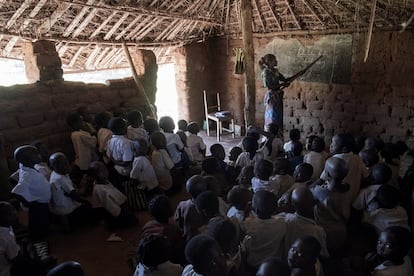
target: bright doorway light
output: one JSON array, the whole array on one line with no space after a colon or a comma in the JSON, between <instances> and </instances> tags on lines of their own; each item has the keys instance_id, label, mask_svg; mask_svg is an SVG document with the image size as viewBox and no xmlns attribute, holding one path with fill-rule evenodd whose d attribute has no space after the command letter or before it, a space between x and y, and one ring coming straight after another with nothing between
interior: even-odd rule
<instances>
[{"instance_id":1,"label":"bright doorway light","mask_svg":"<svg viewBox=\"0 0 414 276\"><path fill-rule=\"evenodd\" d=\"M155 104L157 108L157 112L158 118L165 116L171 116L177 125L178 118L178 102L176 86L175 72L174 63L169 63L165 64L158 65L157 84L157 88Z\"/></svg>"},{"instance_id":2,"label":"bright doorway light","mask_svg":"<svg viewBox=\"0 0 414 276\"><path fill-rule=\"evenodd\" d=\"M28 82L25 69L24 62L23 60L19 60L0 58L0 86L10 86L18 84L27 84Z\"/></svg>"}]
</instances>

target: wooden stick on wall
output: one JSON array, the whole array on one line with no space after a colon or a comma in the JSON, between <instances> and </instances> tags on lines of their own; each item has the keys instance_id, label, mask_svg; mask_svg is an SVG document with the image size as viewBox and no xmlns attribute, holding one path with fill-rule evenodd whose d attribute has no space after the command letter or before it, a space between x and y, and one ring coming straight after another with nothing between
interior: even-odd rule
<instances>
[{"instance_id":1,"label":"wooden stick on wall","mask_svg":"<svg viewBox=\"0 0 414 276\"><path fill-rule=\"evenodd\" d=\"M245 94L245 103L244 107L245 119L245 125L247 130L247 127L255 124L255 103L256 91L255 82L254 59L253 32L252 29L252 7L251 0L241 0L241 19L243 43L245 54L246 69L245 74L245 84L246 89Z\"/></svg>"},{"instance_id":2,"label":"wooden stick on wall","mask_svg":"<svg viewBox=\"0 0 414 276\"><path fill-rule=\"evenodd\" d=\"M157 117L152 107L152 105L147 95L144 87L138 77L134 64L127 46L126 43L124 43L122 44L125 55L127 59L132 72L135 83L139 92L145 99L151 111L153 118L157 118Z\"/></svg>"},{"instance_id":3,"label":"wooden stick on wall","mask_svg":"<svg viewBox=\"0 0 414 276\"><path fill-rule=\"evenodd\" d=\"M372 35L374 23L375 21L375 16L376 6L377 0L373 0L371 11L370 21L369 28L367 36L367 42L365 50L364 63L366 62L368 57L370 48Z\"/></svg>"}]
</instances>

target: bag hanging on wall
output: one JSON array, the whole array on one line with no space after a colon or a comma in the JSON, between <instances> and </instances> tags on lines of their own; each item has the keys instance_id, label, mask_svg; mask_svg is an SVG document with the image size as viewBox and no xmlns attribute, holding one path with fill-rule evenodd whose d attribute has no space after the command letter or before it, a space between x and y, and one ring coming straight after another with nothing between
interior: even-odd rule
<instances>
[{"instance_id":1,"label":"bag hanging on wall","mask_svg":"<svg viewBox=\"0 0 414 276\"><path fill-rule=\"evenodd\" d=\"M123 186L127 200L128 205L135 211L138 211L147 210L147 206L148 204L145 190L140 189L138 183L139 185L138 180L134 179L128 179L130 180L123 182Z\"/></svg>"},{"instance_id":2,"label":"bag hanging on wall","mask_svg":"<svg viewBox=\"0 0 414 276\"><path fill-rule=\"evenodd\" d=\"M235 48L233 49L236 56L235 73L236 74L243 74L245 70L245 66L244 55L243 49L239 48Z\"/></svg>"}]
</instances>

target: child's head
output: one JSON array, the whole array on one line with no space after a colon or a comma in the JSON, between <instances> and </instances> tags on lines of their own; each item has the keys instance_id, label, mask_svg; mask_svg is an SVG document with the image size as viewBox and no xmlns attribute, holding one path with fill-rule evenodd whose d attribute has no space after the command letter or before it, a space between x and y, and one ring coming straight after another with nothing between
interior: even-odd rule
<instances>
[{"instance_id":1,"label":"child's head","mask_svg":"<svg viewBox=\"0 0 414 276\"><path fill-rule=\"evenodd\" d=\"M289 138L292 142L295 141L299 141L300 139L300 130L295 128L294 128L289 131Z\"/></svg>"},{"instance_id":2,"label":"child's head","mask_svg":"<svg viewBox=\"0 0 414 276\"><path fill-rule=\"evenodd\" d=\"M176 133L180 138L180 139L185 147L187 147L187 134L186 136L185 132L181 131L179 131Z\"/></svg>"},{"instance_id":3,"label":"child's head","mask_svg":"<svg viewBox=\"0 0 414 276\"><path fill-rule=\"evenodd\" d=\"M18 217L16 209L9 203L5 201L0 201L0 227L7 227L14 226L16 225L18 221Z\"/></svg>"},{"instance_id":4,"label":"child's head","mask_svg":"<svg viewBox=\"0 0 414 276\"><path fill-rule=\"evenodd\" d=\"M152 145L157 149L159 150L162 149L167 149L167 144L166 139L164 134L160 132L153 132L150 137Z\"/></svg>"},{"instance_id":5,"label":"child's head","mask_svg":"<svg viewBox=\"0 0 414 276\"><path fill-rule=\"evenodd\" d=\"M200 129L199 125L195 122L190 122L187 127L188 133L189 131L192 135L193 134L197 135L200 130Z\"/></svg>"},{"instance_id":6,"label":"child's head","mask_svg":"<svg viewBox=\"0 0 414 276\"><path fill-rule=\"evenodd\" d=\"M247 130L246 137L250 137L254 138L257 142L260 139L261 135L255 128L252 127Z\"/></svg>"},{"instance_id":7,"label":"child's head","mask_svg":"<svg viewBox=\"0 0 414 276\"><path fill-rule=\"evenodd\" d=\"M108 171L106 167L103 162L97 161L95 161L90 164L88 172L95 180L97 183L102 184L106 184L108 177Z\"/></svg>"},{"instance_id":8,"label":"child's head","mask_svg":"<svg viewBox=\"0 0 414 276\"><path fill-rule=\"evenodd\" d=\"M249 136L247 136L243 138L242 143L244 150L249 153L255 153L258 149L258 143L256 138Z\"/></svg>"},{"instance_id":9,"label":"child's head","mask_svg":"<svg viewBox=\"0 0 414 276\"><path fill-rule=\"evenodd\" d=\"M159 235L148 235L143 237L139 243L137 250L137 258L140 263L147 267L151 269L156 269L158 265L168 261L171 256L171 246L168 240L165 236Z\"/></svg>"},{"instance_id":10,"label":"child's head","mask_svg":"<svg viewBox=\"0 0 414 276\"><path fill-rule=\"evenodd\" d=\"M77 262L73 261L69 261L61 263L52 269L47 273L47 276L83 276L85 275L81 265Z\"/></svg>"},{"instance_id":11,"label":"child's head","mask_svg":"<svg viewBox=\"0 0 414 276\"><path fill-rule=\"evenodd\" d=\"M272 134L276 136L279 134L279 125L275 123L272 123L268 124L268 131Z\"/></svg>"},{"instance_id":12,"label":"child's head","mask_svg":"<svg viewBox=\"0 0 414 276\"><path fill-rule=\"evenodd\" d=\"M242 168L238 177L238 181L239 185L246 187L251 187L251 181L254 176L254 166L249 165Z\"/></svg>"},{"instance_id":13,"label":"child's head","mask_svg":"<svg viewBox=\"0 0 414 276\"><path fill-rule=\"evenodd\" d=\"M72 131L77 131L81 129L82 123L82 117L78 114L80 113L75 112L72 112L67 116L66 120L67 124L68 124Z\"/></svg>"},{"instance_id":14,"label":"child's head","mask_svg":"<svg viewBox=\"0 0 414 276\"><path fill-rule=\"evenodd\" d=\"M202 167L203 171L207 174L213 174L217 172L218 164L218 159L212 156L208 156L210 157L205 158L202 163Z\"/></svg>"},{"instance_id":15,"label":"child's head","mask_svg":"<svg viewBox=\"0 0 414 276\"><path fill-rule=\"evenodd\" d=\"M399 203L399 194L398 190L394 187L390 185L383 185L377 190L376 197L376 198L380 208L391 209L396 207Z\"/></svg>"},{"instance_id":16,"label":"child's head","mask_svg":"<svg viewBox=\"0 0 414 276\"><path fill-rule=\"evenodd\" d=\"M210 175L208 176L204 176L205 181L207 186L207 190L214 192L217 197L219 197L223 196L224 188L223 184L219 181L218 180L216 177Z\"/></svg>"},{"instance_id":17,"label":"child's head","mask_svg":"<svg viewBox=\"0 0 414 276\"><path fill-rule=\"evenodd\" d=\"M130 111L127 116L128 123L133 127L136 128L140 127L143 123L143 117L141 112L137 110L132 110L134 111Z\"/></svg>"},{"instance_id":18,"label":"child's head","mask_svg":"<svg viewBox=\"0 0 414 276\"><path fill-rule=\"evenodd\" d=\"M87 106L81 106L77 108L77 113L81 116L82 120L86 122L91 123L95 120L94 119L89 107Z\"/></svg>"},{"instance_id":19,"label":"child's head","mask_svg":"<svg viewBox=\"0 0 414 276\"><path fill-rule=\"evenodd\" d=\"M209 236L205 235L197 235L190 240L187 244L185 248L185 256L188 262L192 265L195 272L202 275L207 276L222 276L226 275L226 265L224 256L222 251L217 241Z\"/></svg>"},{"instance_id":20,"label":"child's head","mask_svg":"<svg viewBox=\"0 0 414 276\"><path fill-rule=\"evenodd\" d=\"M108 127L113 133L115 135L125 135L127 131L127 125L124 119L120 117L114 117L109 120Z\"/></svg>"},{"instance_id":21,"label":"child's head","mask_svg":"<svg viewBox=\"0 0 414 276\"><path fill-rule=\"evenodd\" d=\"M97 127L97 129L104 128L108 128L108 123L112 116L110 112L105 111L98 113L95 117L95 123Z\"/></svg>"},{"instance_id":22,"label":"child's head","mask_svg":"<svg viewBox=\"0 0 414 276\"><path fill-rule=\"evenodd\" d=\"M70 173L71 169L70 163L64 153L60 152L59 152L52 154L49 159L49 164L51 169L57 173L63 175Z\"/></svg>"},{"instance_id":23,"label":"child's head","mask_svg":"<svg viewBox=\"0 0 414 276\"><path fill-rule=\"evenodd\" d=\"M290 276L290 269L288 265L279 258L275 257L272 257L265 259L261 264L256 274L256 276Z\"/></svg>"},{"instance_id":24,"label":"child's head","mask_svg":"<svg viewBox=\"0 0 414 276\"><path fill-rule=\"evenodd\" d=\"M18 163L20 163L24 166L26 167L33 168L35 164L37 164L41 162L41 158L37 148L31 145L25 145L18 147L14 152L14 157Z\"/></svg>"},{"instance_id":25,"label":"child's head","mask_svg":"<svg viewBox=\"0 0 414 276\"><path fill-rule=\"evenodd\" d=\"M396 226L391 226L381 233L378 239L377 248L377 254L384 260L388 260L395 264L400 263L408 253L408 252L411 247L412 241L411 234L409 230L402 227Z\"/></svg>"},{"instance_id":26,"label":"child's head","mask_svg":"<svg viewBox=\"0 0 414 276\"><path fill-rule=\"evenodd\" d=\"M326 144L325 146L325 141L320 137L316 136L312 141L310 150L316 152L320 153L325 150Z\"/></svg>"},{"instance_id":27,"label":"child's head","mask_svg":"<svg viewBox=\"0 0 414 276\"><path fill-rule=\"evenodd\" d=\"M274 215L277 209L277 197L271 192L263 190L258 190L260 191L255 192L253 196L252 205L253 209L258 217L261 219L267 219Z\"/></svg>"},{"instance_id":28,"label":"child's head","mask_svg":"<svg viewBox=\"0 0 414 276\"><path fill-rule=\"evenodd\" d=\"M371 177L371 184L375 185L376 184L387 184L391 179L392 175L392 171L390 167L387 164L383 163L377 163L379 164L375 164L372 168Z\"/></svg>"},{"instance_id":29,"label":"child's head","mask_svg":"<svg viewBox=\"0 0 414 276\"><path fill-rule=\"evenodd\" d=\"M288 160L284 158L277 158L274 162L274 174L279 175L285 175L289 173L290 168L290 164Z\"/></svg>"},{"instance_id":30,"label":"child's head","mask_svg":"<svg viewBox=\"0 0 414 276\"><path fill-rule=\"evenodd\" d=\"M188 129L188 125L186 120L182 119L177 122L178 128L180 130L184 132L186 132Z\"/></svg>"},{"instance_id":31,"label":"child's head","mask_svg":"<svg viewBox=\"0 0 414 276\"><path fill-rule=\"evenodd\" d=\"M311 179L313 172L313 168L311 164L307 163L302 163L298 165L295 168L293 175L294 180L297 182L303 182L308 181Z\"/></svg>"},{"instance_id":32,"label":"child's head","mask_svg":"<svg viewBox=\"0 0 414 276\"><path fill-rule=\"evenodd\" d=\"M154 218L156 220L161 223L168 223L169 218L173 216L173 210L170 201L168 197L164 195L158 195L153 198L152 198L148 204L148 208L150 213Z\"/></svg>"},{"instance_id":33,"label":"child's head","mask_svg":"<svg viewBox=\"0 0 414 276\"><path fill-rule=\"evenodd\" d=\"M273 163L267 160L263 160L259 162L255 168L255 174L259 179L264 181L268 181L273 171Z\"/></svg>"},{"instance_id":34,"label":"child's head","mask_svg":"<svg viewBox=\"0 0 414 276\"><path fill-rule=\"evenodd\" d=\"M342 159L335 157L330 157L325 163L325 172L327 173L328 179L332 180L341 181L345 178L348 173L348 166L346 162Z\"/></svg>"},{"instance_id":35,"label":"child's head","mask_svg":"<svg viewBox=\"0 0 414 276\"><path fill-rule=\"evenodd\" d=\"M219 204L218 199L214 192L210 191L206 191L201 193L196 197L196 199L195 203L198 213L207 221L212 218L218 215L219 213Z\"/></svg>"},{"instance_id":36,"label":"child's head","mask_svg":"<svg viewBox=\"0 0 414 276\"><path fill-rule=\"evenodd\" d=\"M342 133L335 135L332 139L332 141L330 147L330 151L332 154L347 153L351 151L354 147L354 138L351 134L347 133Z\"/></svg>"},{"instance_id":37,"label":"child's head","mask_svg":"<svg viewBox=\"0 0 414 276\"><path fill-rule=\"evenodd\" d=\"M321 246L318 240L312 236L306 235L297 239L291 246L288 253L288 263L291 268L298 268L306 271L306 270L310 272L314 270L314 266L319 256L321 250Z\"/></svg>"},{"instance_id":38,"label":"child's head","mask_svg":"<svg viewBox=\"0 0 414 276\"><path fill-rule=\"evenodd\" d=\"M294 141L293 140L292 145L291 151L294 157L299 156L301 156L303 149L303 144L299 141Z\"/></svg>"},{"instance_id":39,"label":"child's head","mask_svg":"<svg viewBox=\"0 0 414 276\"><path fill-rule=\"evenodd\" d=\"M164 116L159 119L159 127L165 132L173 132L175 127L175 124L172 118L168 116Z\"/></svg>"},{"instance_id":40,"label":"child's head","mask_svg":"<svg viewBox=\"0 0 414 276\"><path fill-rule=\"evenodd\" d=\"M50 154L49 150L44 142L37 140L38 141L34 141L30 144L37 148L38 151L41 157L41 161L47 163L47 162L49 158Z\"/></svg>"},{"instance_id":41,"label":"child's head","mask_svg":"<svg viewBox=\"0 0 414 276\"><path fill-rule=\"evenodd\" d=\"M145 119L143 125L145 130L151 135L152 133L160 131L159 130L159 126L157 120L156 120L152 118Z\"/></svg>"},{"instance_id":42,"label":"child's head","mask_svg":"<svg viewBox=\"0 0 414 276\"><path fill-rule=\"evenodd\" d=\"M379 145L379 139L376 137L371 136L366 138L364 144L364 148L362 149L369 150L373 150L377 152L381 151L380 150Z\"/></svg>"},{"instance_id":43,"label":"child's head","mask_svg":"<svg viewBox=\"0 0 414 276\"><path fill-rule=\"evenodd\" d=\"M239 240L239 233L238 229L234 223L227 218L218 218L208 223L207 227L208 235L216 240L220 246L224 254L226 254L232 251L237 247Z\"/></svg>"},{"instance_id":44,"label":"child's head","mask_svg":"<svg viewBox=\"0 0 414 276\"><path fill-rule=\"evenodd\" d=\"M241 211L245 210L248 204L248 203L252 201L252 192L249 190L245 188L239 187L234 187L234 188L230 190L227 196L227 201L238 210L242 210Z\"/></svg>"},{"instance_id":45,"label":"child's head","mask_svg":"<svg viewBox=\"0 0 414 276\"><path fill-rule=\"evenodd\" d=\"M263 71L264 68L270 68L270 69L277 66L277 60L275 55L271 54L266 54L261 58L259 62L259 65Z\"/></svg>"},{"instance_id":46,"label":"child's head","mask_svg":"<svg viewBox=\"0 0 414 276\"><path fill-rule=\"evenodd\" d=\"M191 196L194 199L201 193L205 191L207 191L207 184L204 177L200 175L194 175L187 180L186 185L186 189L187 191Z\"/></svg>"},{"instance_id":47,"label":"child's head","mask_svg":"<svg viewBox=\"0 0 414 276\"><path fill-rule=\"evenodd\" d=\"M365 149L361 151L360 150L359 155L366 167L371 167L379 162L379 158L378 154L374 149L368 150Z\"/></svg>"},{"instance_id":48,"label":"child's head","mask_svg":"<svg viewBox=\"0 0 414 276\"><path fill-rule=\"evenodd\" d=\"M313 150L312 149L312 143L315 138L319 136L313 135L311 135L306 138L305 149L309 151Z\"/></svg>"},{"instance_id":49,"label":"child's head","mask_svg":"<svg viewBox=\"0 0 414 276\"><path fill-rule=\"evenodd\" d=\"M291 200L293 206L298 214L303 216L313 218L313 207L315 203L313 196L310 190L304 187L299 187L295 189L294 189L292 193Z\"/></svg>"},{"instance_id":50,"label":"child's head","mask_svg":"<svg viewBox=\"0 0 414 276\"><path fill-rule=\"evenodd\" d=\"M223 161L225 158L225 151L224 147L220 144L216 143L217 144L213 144L210 148L211 155L218 159L219 160Z\"/></svg>"},{"instance_id":51,"label":"child's head","mask_svg":"<svg viewBox=\"0 0 414 276\"><path fill-rule=\"evenodd\" d=\"M236 146L234 147L230 150L229 160L232 161L236 161L238 157L242 152L242 148Z\"/></svg>"}]
</instances>

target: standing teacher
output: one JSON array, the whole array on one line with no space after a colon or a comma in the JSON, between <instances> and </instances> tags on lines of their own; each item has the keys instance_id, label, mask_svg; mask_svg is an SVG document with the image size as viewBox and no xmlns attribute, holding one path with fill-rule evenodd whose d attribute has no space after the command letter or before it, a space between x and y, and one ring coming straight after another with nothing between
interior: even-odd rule
<instances>
[{"instance_id":1,"label":"standing teacher","mask_svg":"<svg viewBox=\"0 0 414 276\"><path fill-rule=\"evenodd\" d=\"M269 124L275 124L279 127L279 131L283 131L283 88L289 86L292 79L292 77L286 78L280 73L276 67L277 65L277 60L274 54L268 54L263 56L259 62L259 66L260 66L262 70L261 77L262 78L264 87L268 89L264 99L265 111L265 123L264 128L267 132Z\"/></svg>"}]
</instances>

